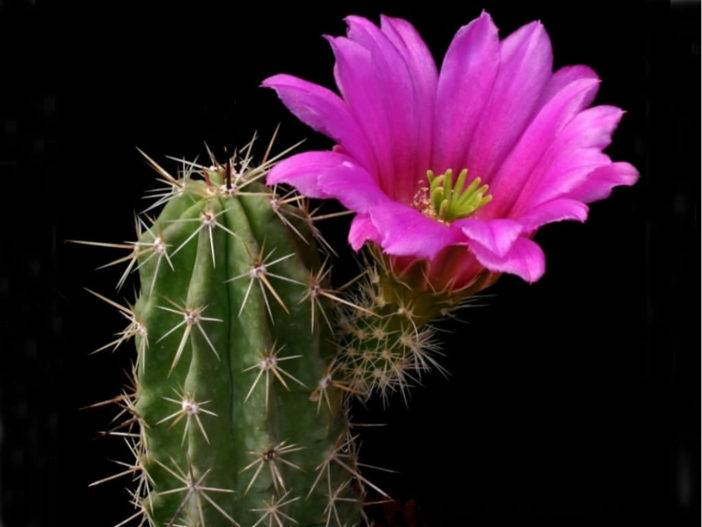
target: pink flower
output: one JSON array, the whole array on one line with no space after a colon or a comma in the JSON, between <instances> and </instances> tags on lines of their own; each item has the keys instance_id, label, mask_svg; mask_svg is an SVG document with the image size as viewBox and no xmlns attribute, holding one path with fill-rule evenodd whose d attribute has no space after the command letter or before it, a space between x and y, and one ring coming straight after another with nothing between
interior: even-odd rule
<instances>
[{"instance_id":1,"label":"pink flower","mask_svg":"<svg viewBox=\"0 0 702 527\"><path fill-rule=\"evenodd\" d=\"M268 184L289 183L311 198L336 198L355 213L348 240L356 251L367 241L374 242L402 268L421 258L428 261L430 277L451 274L453 284L467 285L483 271L513 273L532 283L545 272L544 254L532 238L539 227L554 221L587 219L587 203L607 197L615 185L632 185L639 175L631 164L613 161L603 152L624 111L613 106L590 106L600 83L592 69L578 64L553 71L550 39L539 22L528 23L501 41L491 17L486 12L456 32L439 71L418 32L405 20L381 16L380 28L362 17L349 16L347 37L327 37L335 56L334 76L341 96L323 87L283 73L264 80L263 86L273 88L288 109L306 124L337 142L332 151L310 151L293 156L277 164L268 175Z\"/></svg>"}]
</instances>

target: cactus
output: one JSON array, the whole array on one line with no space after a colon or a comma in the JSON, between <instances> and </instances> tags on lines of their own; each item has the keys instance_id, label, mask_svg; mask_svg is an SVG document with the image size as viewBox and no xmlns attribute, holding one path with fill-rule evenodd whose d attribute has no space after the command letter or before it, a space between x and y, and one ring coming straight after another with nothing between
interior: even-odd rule
<instances>
[{"instance_id":1,"label":"cactus","mask_svg":"<svg viewBox=\"0 0 702 527\"><path fill-rule=\"evenodd\" d=\"M127 317L129 324L112 346L133 338L138 352L133 371L135 390L118 398L128 419L113 432L132 437L135 460L122 474L133 475L138 483L132 494L138 512L131 518L152 525L211 527L221 525L258 526L353 526L361 522L363 494L370 483L360 474L344 396L347 384L330 380L336 346L330 333L333 304L337 298L326 282L327 272L312 242L317 232L298 196L278 197L259 181L274 159L252 167L249 147L226 162L208 167L191 164L178 180L147 157L169 187L156 194L163 209L155 221L138 218L139 240L118 247L128 248L131 254L117 261L129 263L119 285L123 284L129 271L138 270L142 290L134 306L121 306L103 296Z\"/></svg>"}]
</instances>

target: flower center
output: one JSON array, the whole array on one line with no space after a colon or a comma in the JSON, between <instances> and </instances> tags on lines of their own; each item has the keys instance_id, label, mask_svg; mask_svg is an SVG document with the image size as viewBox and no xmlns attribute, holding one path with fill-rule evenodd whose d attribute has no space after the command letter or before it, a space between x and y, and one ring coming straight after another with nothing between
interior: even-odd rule
<instances>
[{"instance_id":1,"label":"flower center","mask_svg":"<svg viewBox=\"0 0 702 527\"><path fill-rule=\"evenodd\" d=\"M427 170L428 190L425 186L418 192L413 202L417 209L426 215L439 221L447 223L469 216L491 200L493 196L485 194L488 189L488 184L480 186L481 180L478 176L465 188L468 170L463 168L455 182L452 169L448 169L445 173L437 176L431 170Z\"/></svg>"}]
</instances>

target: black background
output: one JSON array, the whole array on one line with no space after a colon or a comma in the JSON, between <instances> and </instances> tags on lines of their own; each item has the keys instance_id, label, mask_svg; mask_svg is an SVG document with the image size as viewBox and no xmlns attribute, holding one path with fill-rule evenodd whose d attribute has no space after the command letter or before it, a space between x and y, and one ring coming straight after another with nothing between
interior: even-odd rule
<instances>
[{"instance_id":1,"label":"black background","mask_svg":"<svg viewBox=\"0 0 702 527\"><path fill-rule=\"evenodd\" d=\"M542 228L536 238L547 254L547 274L534 286L506 276L458 321L444 323L449 380L433 374L413 394L408 408L398 398L386 412L379 403L355 409L356 420L390 425L363 430L363 460L400 471L368 475L403 504L416 502L414 521L395 519L395 525L432 526L539 524L544 525L699 525L700 231L700 79L699 2L459 2L460 8L436 1L409 8L404 2L292 4L282 8L267 2L173 5L150 2L0 2L2 158L3 218L0 285L3 306L0 363L1 526L111 526L131 514L123 481L89 489L87 485L117 468L108 459L128 457L119 440L94 438L112 417L112 410L78 411L80 407L118 394L131 355L127 349L88 356L124 324L118 315L83 290L85 286L111 295L120 270L93 270L116 256L113 251L64 244L66 238L122 242L133 238L132 211L144 207L139 197L154 184L153 175L134 149L138 146L155 157L203 155L205 141L217 152L245 143L256 129L266 139L281 121L280 148L308 136L305 148L328 148L331 144L296 121L271 92L257 87L265 77L284 71L332 87L332 55L320 34L343 34L346 14L403 16L415 24L439 61L455 31L487 8L504 35L534 19L542 19L553 43L556 66L586 62L603 80L597 102L628 110L608 152L613 159L630 161L642 171L635 187L615 189L612 199L593 205L587 224L559 223ZM335 247L344 247L346 220L323 226ZM337 267L340 278L353 272L348 250Z\"/></svg>"}]
</instances>

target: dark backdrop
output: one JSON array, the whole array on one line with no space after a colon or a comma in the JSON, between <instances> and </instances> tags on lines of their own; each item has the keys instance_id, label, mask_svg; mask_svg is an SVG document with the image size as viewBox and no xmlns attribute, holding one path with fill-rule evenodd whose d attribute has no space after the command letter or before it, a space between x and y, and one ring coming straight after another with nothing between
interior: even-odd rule
<instances>
[{"instance_id":1,"label":"dark backdrop","mask_svg":"<svg viewBox=\"0 0 702 527\"><path fill-rule=\"evenodd\" d=\"M120 271L93 269L115 257L112 251L64 244L65 239L123 241L133 237L132 211L142 208L141 194L154 185L153 175L134 149L138 146L156 157L203 155L203 140L216 151L245 143L256 129L266 139L281 121L281 147L308 136L307 148L328 148L331 143L298 123L269 91L258 88L261 79L283 70L331 87L332 55L320 34L342 34L346 14L402 16L416 24L439 61L455 31L487 8L504 35L532 19L542 19L553 42L556 64L589 63L603 79L598 101L628 110L608 152L639 167L642 176L636 187L616 189L611 199L593 205L587 224L564 223L544 227L536 238L547 254L548 273L534 286L505 276L479 306L461 313L466 323L444 322L448 379L433 374L413 393L409 407L395 399L387 413L379 403L355 408L356 421L389 423L363 432L363 460L400 471L370 475L412 513L382 525L445 527L451 525L691 525L699 523L700 380L699 309L700 82L699 2L460 2L460 9L443 2L423 2L416 8L390 3L329 2L324 8L300 2L280 8L266 2L206 4L197 1L184 8L150 2L30 2L0 3L2 159L3 228L0 288L3 305L0 368L1 527L111 525L131 514L121 481L90 489L86 485L117 468L108 460L128 457L123 443L95 437L111 418L112 410L78 411L80 407L118 394L131 357L129 350L88 356L121 328L124 320L83 290L85 286L110 295ZM323 227L337 246L344 247L344 220ZM339 276L351 273L350 258L341 259Z\"/></svg>"}]
</instances>

